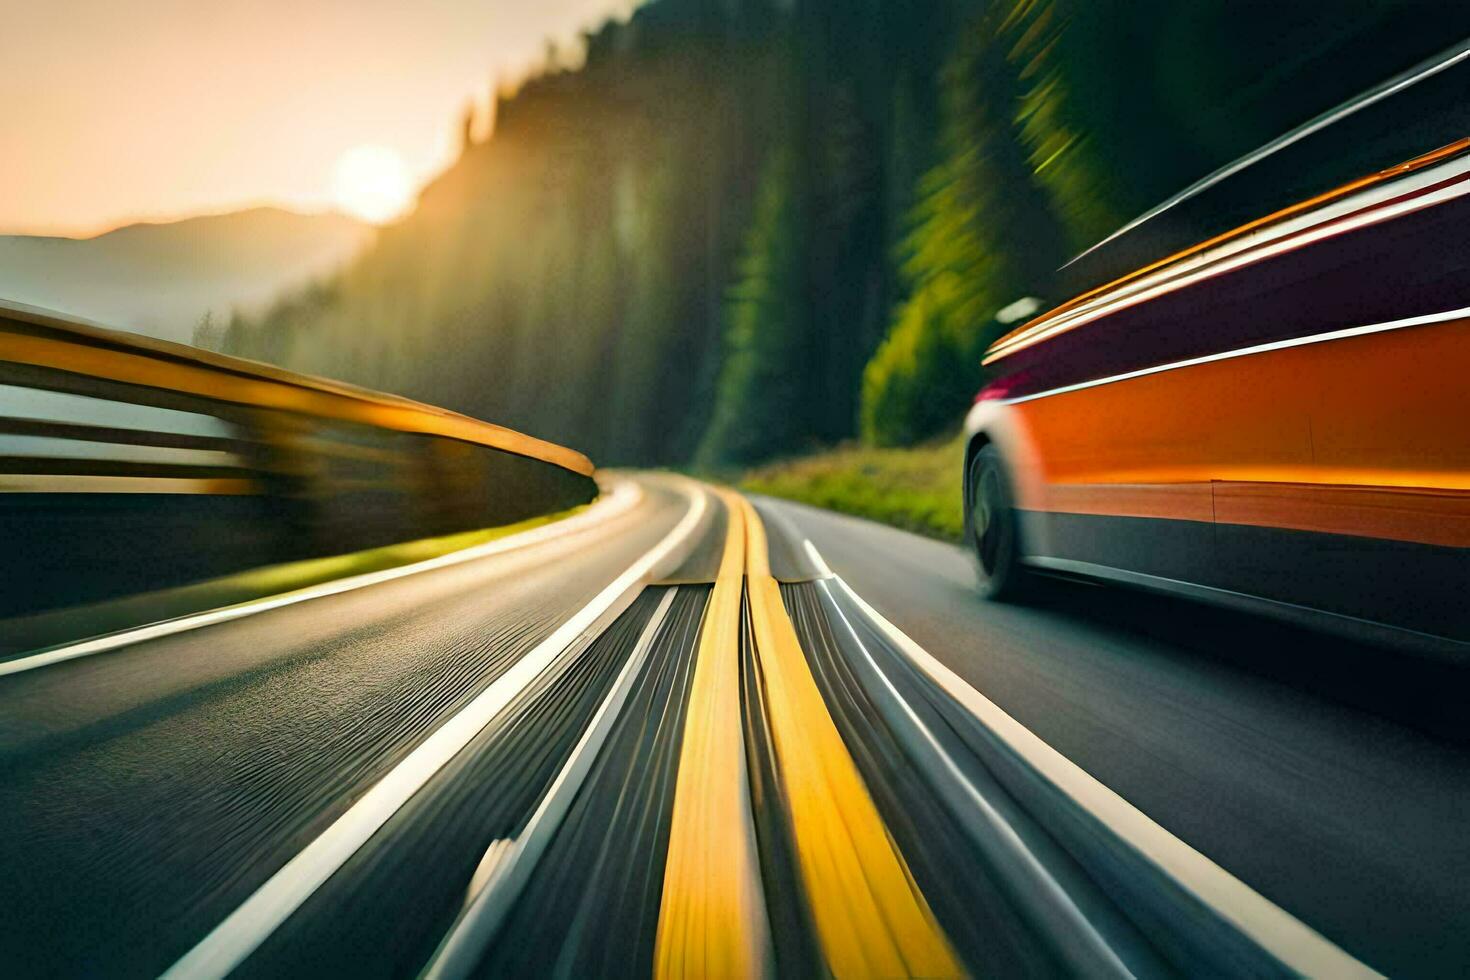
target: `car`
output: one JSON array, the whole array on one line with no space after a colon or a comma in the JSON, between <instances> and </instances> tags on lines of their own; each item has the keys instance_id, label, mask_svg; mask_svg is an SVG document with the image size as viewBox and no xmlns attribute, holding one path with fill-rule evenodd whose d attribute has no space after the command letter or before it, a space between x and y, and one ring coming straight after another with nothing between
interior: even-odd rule
<instances>
[{"instance_id":1,"label":"car","mask_svg":"<svg viewBox=\"0 0 1470 980\"><path fill-rule=\"evenodd\" d=\"M1117 582L1301 620L1400 647L1457 657L1470 653L1470 138L1457 138L1296 199L1111 278L1006 333L987 350L988 380L967 417L963 479L966 536L983 594L1000 600L1024 594L1042 572Z\"/></svg>"}]
</instances>

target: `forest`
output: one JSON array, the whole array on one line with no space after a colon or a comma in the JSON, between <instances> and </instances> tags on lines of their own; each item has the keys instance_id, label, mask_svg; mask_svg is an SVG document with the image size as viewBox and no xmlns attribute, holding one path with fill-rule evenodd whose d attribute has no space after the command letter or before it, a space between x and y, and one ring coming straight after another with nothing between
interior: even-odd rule
<instances>
[{"instance_id":1,"label":"forest","mask_svg":"<svg viewBox=\"0 0 1470 980\"><path fill-rule=\"evenodd\" d=\"M909 445L953 430L983 380L982 351L1021 310L1065 299L1055 271L1074 255L1191 182L1454 41L1434 31L1435 3L1356 5L1350 19L1335 4L1151 0L656 0L586 37L584 57L547 56L545 69L513 91L498 90L493 135L477 142L465 124L461 158L423 191L418 207L340 274L280 300L267 314L200 332L195 343L428 401L580 448L601 464L739 467L856 439L875 446Z\"/></svg>"}]
</instances>

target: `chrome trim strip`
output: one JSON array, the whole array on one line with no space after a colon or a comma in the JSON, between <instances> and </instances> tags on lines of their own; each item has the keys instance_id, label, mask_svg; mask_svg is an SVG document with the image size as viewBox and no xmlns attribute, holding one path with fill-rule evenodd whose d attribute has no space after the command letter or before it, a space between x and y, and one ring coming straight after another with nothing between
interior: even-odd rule
<instances>
[{"instance_id":1,"label":"chrome trim strip","mask_svg":"<svg viewBox=\"0 0 1470 980\"><path fill-rule=\"evenodd\" d=\"M1304 337L1294 338L1153 366L1119 374L1064 386L1033 394L995 400L1003 404L1012 405L1174 370L1262 353L1419 326L1470 318L1470 307L1424 315L1376 324L1353 327Z\"/></svg>"},{"instance_id":2,"label":"chrome trim strip","mask_svg":"<svg viewBox=\"0 0 1470 980\"><path fill-rule=\"evenodd\" d=\"M1098 319L1207 279L1346 233L1408 215L1470 194L1470 157L1460 156L1440 165L1393 180L1270 225L1165 266L1132 281L1088 299L1076 308L1039 320L1008 339L999 340L984 354L984 363L991 363ZM1394 199L1447 180L1456 182L1431 192L1392 203Z\"/></svg>"},{"instance_id":3,"label":"chrome trim strip","mask_svg":"<svg viewBox=\"0 0 1470 980\"><path fill-rule=\"evenodd\" d=\"M1206 176L1140 216L1076 256L1060 268L1065 268L1149 220L1259 161L1344 118L1456 64L1470 56L1470 40L1466 40L1368 91L1324 113L1269 143Z\"/></svg>"}]
</instances>

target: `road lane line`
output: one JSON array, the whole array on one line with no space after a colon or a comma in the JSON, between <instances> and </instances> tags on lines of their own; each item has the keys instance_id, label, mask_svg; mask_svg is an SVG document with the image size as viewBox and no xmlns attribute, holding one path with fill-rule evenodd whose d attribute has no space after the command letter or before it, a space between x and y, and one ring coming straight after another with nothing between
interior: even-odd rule
<instances>
[{"instance_id":1,"label":"road lane line","mask_svg":"<svg viewBox=\"0 0 1470 980\"><path fill-rule=\"evenodd\" d=\"M747 527L746 550L747 591L756 651L761 665L780 782L785 790L797 858L822 951L833 976L962 976L965 972L897 849L822 698L770 570L765 531L752 504L741 499Z\"/></svg>"},{"instance_id":2,"label":"road lane line","mask_svg":"<svg viewBox=\"0 0 1470 980\"><path fill-rule=\"evenodd\" d=\"M0 663L0 676L14 674L234 620L306 601L338 594L543 543L609 521L633 509L644 495L635 482L620 478L613 483L612 492L580 514L518 534L412 564L339 579L265 599L255 600L189 615L57 647Z\"/></svg>"},{"instance_id":3,"label":"road lane line","mask_svg":"<svg viewBox=\"0 0 1470 980\"><path fill-rule=\"evenodd\" d=\"M891 731L900 738L939 795L978 848L992 859L992 863L1015 884L1016 899L1029 907L1062 940L1056 945L1069 971L1088 976L1130 977L1133 973L1003 815L971 781L885 673L832 595L830 579L816 583L828 599L827 609L834 614L862 656L869 673L876 678L887 698L875 700Z\"/></svg>"},{"instance_id":4,"label":"road lane line","mask_svg":"<svg viewBox=\"0 0 1470 980\"><path fill-rule=\"evenodd\" d=\"M838 575L831 579L875 627L915 666L1030 767L1173 882L1292 971L1304 976L1327 976L1349 978L1382 976L1175 836L1030 731L944 665L873 608Z\"/></svg>"},{"instance_id":5,"label":"road lane line","mask_svg":"<svg viewBox=\"0 0 1470 980\"><path fill-rule=\"evenodd\" d=\"M513 840L499 839L489 847L472 884L467 905L440 945L422 976L431 980L466 977L472 973L557 832L624 706L678 590L670 587L651 616L619 676L520 836Z\"/></svg>"},{"instance_id":6,"label":"road lane line","mask_svg":"<svg viewBox=\"0 0 1470 980\"><path fill-rule=\"evenodd\" d=\"M431 734L323 832L280 869L163 975L175 978L222 978L239 965L335 872L425 784L573 643L595 635L629 606L647 582L677 565L693 545L692 536L707 509L706 492L691 480L682 487L690 507L677 525L658 543L588 603Z\"/></svg>"},{"instance_id":7,"label":"road lane line","mask_svg":"<svg viewBox=\"0 0 1470 980\"><path fill-rule=\"evenodd\" d=\"M760 878L744 748L739 683L739 631L746 524L737 497L720 490L728 515L725 547L700 634L679 759L654 957L656 977L752 977L770 974L772 958L769 931Z\"/></svg>"},{"instance_id":8,"label":"road lane line","mask_svg":"<svg viewBox=\"0 0 1470 980\"><path fill-rule=\"evenodd\" d=\"M803 539L803 545L810 559L818 570L821 578L832 578L834 574L812 542L808 539Z\"/></svg>"}]
</instances>

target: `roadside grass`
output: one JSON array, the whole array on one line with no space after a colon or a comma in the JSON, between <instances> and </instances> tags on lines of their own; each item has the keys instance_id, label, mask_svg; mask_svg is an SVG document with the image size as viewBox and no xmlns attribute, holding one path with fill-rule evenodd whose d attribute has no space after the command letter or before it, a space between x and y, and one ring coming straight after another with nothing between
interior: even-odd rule
<instances>
[{"instance_id":1,"label":"roadside grass","mask_svg":"<svg viewBox=\"0 0 1470 980\"><path fill-rule=\"evenodd\" d=\"M403 566L442 556L558 521L585 510L588 504L561 512L537 517L514 524L404 542L356 552L297 561L252 569L213 579L167 589L0 620L0 658L199 612L257 601L347 577Z\"/></svg>"},{"instance_id":2,"label":"roadside grass","mask_svg":"<svg viewBox=\"0 0 1470 980\"><path fill-rule=\"evenodd\" d=\"M878 449L848 444L808 456L779 461L747 471L739 482L741 489L860 516L944 540L959 541L962 535L961 474L964 435L959 435L903 449Z\"/></svg>"}]
</instances>

